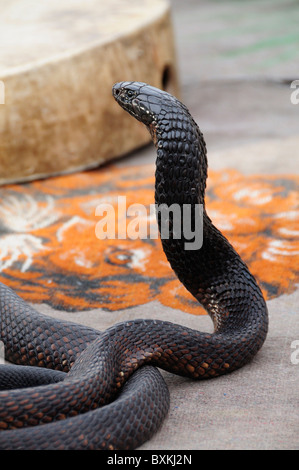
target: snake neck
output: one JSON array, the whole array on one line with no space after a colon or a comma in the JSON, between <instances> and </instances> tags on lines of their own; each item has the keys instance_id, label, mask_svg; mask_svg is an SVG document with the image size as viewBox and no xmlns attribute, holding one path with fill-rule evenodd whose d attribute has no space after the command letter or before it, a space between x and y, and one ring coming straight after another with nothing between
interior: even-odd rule
<instances>
[{"instance_id":1,"label":"snake neck","mask_svg":"<svg viewBox=\"0 0 299 470\"><path fill-rule=\"evenodd\" d=\"M170 231L169 237L161 240L164 252L172 268L181 282L205 308L211 317L216 331L223 332L238 328L246 328L251 321L258 322L264 331L263 337L267 329L267 308L262 294L254 278L243 261L228 241L213 224L205 209L205 194L207 171L206 145L202 133L184 106L172 119L158 121L156 126L150 129L157 150L155 196L156 207L165 204L169 207L175 204L182 208L185 204L191 207L191 220L192 230L196 229L196 205L202 205L202 214L200 230L202 230L202 243L198 249L186 249L186 238L182 229L182 237L176 240L174 233ZM162 222L160 213L158 213L158 223L160 231Z\"/></svg>"},{"instance_id":2,"label":"snake neck","mask_svg":"<svg viewBox=\"0 0 299 470\"><path fill-rule=\"evenodd\" d=\"M205 207L205 194L207 174L207 163L206 146L203 135L191 116L186 110L178 115L174 115L173 119L163 119L154 126L148 127L157 150L156 168L155 197L156 204L166 204L170 206L172 204L201 204Z\"/></svg>"},{"instance_id":3,"label":"snake neck","mask_svg":"<svg viewBox=\"0 0 299 470\"><path fill-rule=\"evenodd\" d=\"M263 296L255 280L244 263L227 240L213 224L205 211L205 194L207 171L206 146L201 132L184 104L168 93L140 82L121 82L113 86L113 93L116 100L128 113L148 127L157 150L155 196L158 224L160 230L163 249L172 268L182 283L206 309L213 320L216 332L230 339L234 336L240 346L246 339L249 349L254 345L259 349L267 333L267 310ZM202 243L186 246L191 232L195 236L200 229L202 233ZM185 230L184 210L179 213L185 206L189 207L189 228L188 237ZM202 207L202 223L198 225L198 204ZM171 214L170 207L175 205L178 218ZM168 228L168 236L163 236L163 229ZM223 344L217 335L218 347ZM160 206L166 206L166 210L159 210Z\"/></svg>"}]
</instances>

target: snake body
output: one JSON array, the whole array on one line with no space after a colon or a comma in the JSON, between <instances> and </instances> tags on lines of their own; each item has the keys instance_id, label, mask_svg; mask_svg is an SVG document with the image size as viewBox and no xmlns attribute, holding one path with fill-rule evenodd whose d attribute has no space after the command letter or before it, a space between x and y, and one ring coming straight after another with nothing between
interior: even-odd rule
<instances>
[{"instance_id":1,"label":"snake body","mask_svg":"<svg viewBox=\"0 0 299 470\"><path fill-rule=\"evenodd\" d=\"M7 379L0 395L0 449L131 449L139 446L153 435L167 414L169 403L168 389L156 366L170 372L195 379L204 379L228 373L248 363L261 347L266 337L268 326L267 307L260 289L245 264L227 240L213 224L206 212L204 199L207 174L206 148L203 136L186 107L169 93L139 82L121 82L113 86L113 95L119 105L148 127L157 149L155 195L156 206L175 204L182 208L187 204L191 209L190 223L194 225L199 203L203 208L202 219L203 245L195 250L186 250L187 236L176 237L173 222L169 221L169 236L162 239L163 249L172 268L181 282L207 310L214 323L214 333L201 332L168 322L155 320L137 320L119 323L104 332L72 323L60 321L39 314L5 285L0 284L1 338L5 345L6 357L11 362L36 367L21 368L21 372L11 372L9 377L22 376L13 383L33 385L26 389L10 390L12 378ZM51 369L44 385L36 386L44 379L38 380L40 367ZM163 221L159 215L158 224L160 229ZM8 376L3 368L2 376Z\"/></svg>"}]
</instances>

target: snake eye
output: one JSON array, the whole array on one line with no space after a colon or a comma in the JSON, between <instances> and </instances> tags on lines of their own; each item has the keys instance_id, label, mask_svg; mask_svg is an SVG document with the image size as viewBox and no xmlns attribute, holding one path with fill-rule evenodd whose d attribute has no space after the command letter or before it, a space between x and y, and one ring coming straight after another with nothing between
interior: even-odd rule
<instances>
[{"instance_id":1,"label":"snake eye","mask_svg":"<svg viewBox=\"0 0 299 470\"><path fill-rule=\"evenodd\" d=\"M134 92L132 90L128 90L127 92L127 96L130 98L134 96Z\"/></svg>"}]
</instances>

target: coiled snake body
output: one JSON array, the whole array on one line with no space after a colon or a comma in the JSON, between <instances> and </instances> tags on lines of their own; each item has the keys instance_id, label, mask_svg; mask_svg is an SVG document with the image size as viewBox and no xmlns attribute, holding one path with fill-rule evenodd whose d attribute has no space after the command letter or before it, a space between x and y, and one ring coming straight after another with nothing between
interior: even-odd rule
<instances>
[{"instance_id":1,"label":"coiled snake body","mask_svg":"<svg viewBox=\"0 0 299 470\"><path fill-rule=\"evenodd\" d=\"M113 95L120 106L148 127L157 148L155 199L157 205L165 204L191 207L191 222L194 226L198 204L203 204L203 245L198 249L186 250L184 233L179 237L175 236L173 223L169 220L169 237L162 239L163 249L173 269L182 283L206 309L212 318L215 329L213 334L193 330L164 321L138 320L120 323L102 333L90 328L40 315L6 286L0 284L1 338L5 345L6 358L11 362L39 367L22 367L19 373L11 366L1 366L0 375L3 390L0 395L0 449L126 449L135 448L151 437L167 414L169 403L168 390L156 366L174 373L196 379L205 379L230 372L246 364L262 346L267 333L268 321L266 304L257 283L242 260L222 234L214 226L206 213L204 197L207 174L206 148L202 134L185 106L170 94L140 82L122 82L113 86ZM26 389L9 390L13 383L16 387L31 385ZM41 366L46 368L45 378L40 378ZM160 229L163 221L159 216L158 221ZM45 380L47 384L37 386ZM11 367L8 374L6 367Z\"/></svg>"}]
</instances>

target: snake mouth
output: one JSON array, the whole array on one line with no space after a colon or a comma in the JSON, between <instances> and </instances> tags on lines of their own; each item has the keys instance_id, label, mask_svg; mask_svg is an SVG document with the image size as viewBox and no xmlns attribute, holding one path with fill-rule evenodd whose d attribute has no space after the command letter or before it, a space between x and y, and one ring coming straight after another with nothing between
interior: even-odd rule
<instances>
[{"instance_id":1,"label":"snake mouth","mask_svg":"<svg viewBox=\"0 0 299 470\"><path fill-rule=\"evenodd\" d=\"M140 117L138 113L139 107L139 101L128 96L127 91L126 89L123 89L119 87L118 88L118 84L114 86L112 90L113 96L118 104L126 111L134 117L140 121Z\"/></svg>"}]
</instances>

